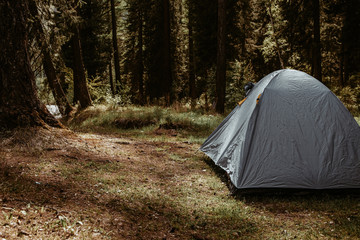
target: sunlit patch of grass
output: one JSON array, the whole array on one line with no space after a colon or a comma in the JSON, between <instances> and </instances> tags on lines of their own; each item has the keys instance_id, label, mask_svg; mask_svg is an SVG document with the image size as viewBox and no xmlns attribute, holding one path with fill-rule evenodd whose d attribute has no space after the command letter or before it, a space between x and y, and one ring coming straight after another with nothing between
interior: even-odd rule
<instances>
[{"instance_id":1,"label":"sunlit patch of grass","mask_svg":"<svg viewBox=\"0 0 360 240\"><path fill-rule=\"evenodd\" d=\"M85 132L114 133L144 139L151 139L161 141L166 140L169 136L161 137L168 134L156 131L157 129L174 130L173 136L178 140L189 141L197 143L204 141L209 134L213 131L223 118L223 116L217 115L205 114L197 112L187 111L176 111L170 108L152 107L138 107L134 106L126 107L116 107L112 106L111 109L103 105L99 105L88 108L77 114L74 119L68 123L73 130Z\"/></svg>"},{"instance_id":2,"label":"sunlit patch of grass","mask_svg":"<svg viewBox=\"0 0 360 240\"><path fill-rule=\"evenodd\" d=\"M167 235L170 231L173 237L180 237L189 239L207 236L211 239L225 238L230 239L246 236L258 231L255 223L246 214L249 209L245 208L243 204L228 196L227 187L222 183L217 178L207 166L199 157L193 158L185 158L184 153L180 152L175 154L170 152L173 145L164 145L153 148L154 153L164 154L164 166L159 166L159 169L147 169L142 166L135 166L140 164L140 160L134 162L134 166L128 165L121 166L123 163L115 161L102 164L85 161L77 162L68 161L62 172L68 180L86 183L87 187L84 191L102 199L107 207L124 215L136 222L140 240L149 235L158 238L162 232ZM194 171L179 170L175 167L185 165ZM179 165L171 165L166 161L173 161ZM161 169L167 165L169 169ZM135 219L141 216L141 221Z\"/></svg>"},{"instance_id":3,"label":"sunlit patch of grass","mask_svg":"<svg viewBox=\"0 0 360 240\"><path fill-rule=\"evenodd\" d=\"M355 119L360 126L360 117L355 117Z\"/></svg>"},{"instance_id":4,"label":"sunlit patch of grass","mask_svg":"<svg viewBox=\"0 0 360 240\"><path fill-rule=\"evenodd\" d=\"M189 159L185 158L184 157L177 154L172 153L172 154L169 155L169 160L171 160L180 162L184 162L188 160Z\"/></svg>"},{"instance_id":5,"label":"sunlit patch of grass","mask_svg":"<svg viewBox=\"0 0 360 240\"><path fill-rule=\"evenodd\" d=\"M205 194L207 190L201 191L190 184L183 184L172 187L174 188L161 187L155 182L149 182L147 183L139 183L135 185L129 185L119 188L115 188L109 191L117 196L109 200L108 204L121 212L141 212L143 218L139 224L144 231L157 231L159 227L157 222L160 218L169 223L169 229L173 229L174 234L184 234L194 232L194 237L205 236L216 239L223 238L233 238L242 234L252 233L257 231L255 226L245 213L247 212L232 198L232 205L226 199L224 202L224 195ZM201 176L193 176L194 180L200 178L199 181L203 183ZM150 230L149 226L152 226Z\"/></svg>"}]
</instances>

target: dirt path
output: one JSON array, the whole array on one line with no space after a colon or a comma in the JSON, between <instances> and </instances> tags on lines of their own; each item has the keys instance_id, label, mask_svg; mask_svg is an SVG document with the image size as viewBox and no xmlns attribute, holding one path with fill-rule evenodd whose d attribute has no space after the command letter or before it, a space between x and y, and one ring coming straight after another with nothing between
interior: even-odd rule
<instances>
[{"instance_id":1,"label":"dirt path","mask_svg":"<svg viewBox=\"0 0 360 240\"><path fill-rule=\"evenodd\" d=\"M182 199L188 197L183 186L192 186L195 177L206 174L207 165L202 161L193 161L198 146L181 142L173 142L169 135L169 142L158 142L93 134L72 134L66 132L57 137L64 137L64 143L56 140L56 136L43 143L37 143L36 138L44 140L39 135L26 146L27 139L17 136L6 140L12 142L3 145L0 151L1 170L1 185L0 200L4 217L0 229L0 237L7 239L22 237L30 239L50 238L99 239L113 238L126 239L159 239L159 237L169 239L177 237L178 227L173 224L185 224L186 219L173 221L174 216L181 218L185 212L181 209ZM190 215L192 209L186 209Z\"/></svg>"}]
</instances>

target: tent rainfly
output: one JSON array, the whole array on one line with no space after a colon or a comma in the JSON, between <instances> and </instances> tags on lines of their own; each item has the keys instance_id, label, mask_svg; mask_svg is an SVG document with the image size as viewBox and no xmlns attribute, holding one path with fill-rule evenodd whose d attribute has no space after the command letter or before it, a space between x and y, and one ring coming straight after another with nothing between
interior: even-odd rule
<instances>
[{"instance_id":1,"label":"tent rainfly","mask_svg":"<svg viewBox=\"0 0 360 240\"><path fill-rule=\"evenodd\" d=\"M276 71L261 79L252 89L244 100L232 111L203 144L200 149L212 159L215 163L226 171L235 187L239 189L262 188L332 189L360 188L360 128L354 118L335 95L322 83L304 72L286 69Z\"/></svg>"}]
</instances>

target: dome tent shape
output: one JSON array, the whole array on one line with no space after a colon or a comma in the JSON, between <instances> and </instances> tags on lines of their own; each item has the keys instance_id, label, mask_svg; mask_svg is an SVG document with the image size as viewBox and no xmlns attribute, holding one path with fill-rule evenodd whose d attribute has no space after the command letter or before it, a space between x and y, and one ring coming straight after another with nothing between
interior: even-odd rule
<instances>
[{"instance_id":1,"label":"dome tent shape","mask_svg":"<svg viewBox=\"0 0 360 240\"><path fill-rule=\"evenodd\" d=\"M296 70L284 69L272 73L266 76L257 83L243 101L231 112L202 145L200 149L212 159L215 163L226 171L235 187L239 189L256 188L289 188L312 189L327 189L360 188L360 127L350 113L336 96L324 85L319 81L307 74Z\"/></svg>"}]
</instances>

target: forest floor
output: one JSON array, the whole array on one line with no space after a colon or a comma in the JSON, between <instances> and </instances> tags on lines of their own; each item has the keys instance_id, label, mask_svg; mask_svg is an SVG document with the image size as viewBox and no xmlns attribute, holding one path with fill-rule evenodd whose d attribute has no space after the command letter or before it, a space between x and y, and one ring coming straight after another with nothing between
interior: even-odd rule
<instances>
[{"instance_id":1,"label":"forest floor","mask_svg":"<svg viewBox=\"0 0 360 240\"><path fill-rule=\"evenodd\" d=\"M198 150L203 139L189 134L172 120L172 125L165 127L164 123L134 130L120 131L111 130L107 131L99 127L71 128L76 131L52 129L20 129L0 134L0 204L1 208L0 221L0 239L255 239L360 239L360 194L319 192L303 194L260 194L230 196L225 174ZM124 123L124 120L118 120L116 124Z\"/></svg>"}]
</instances>

